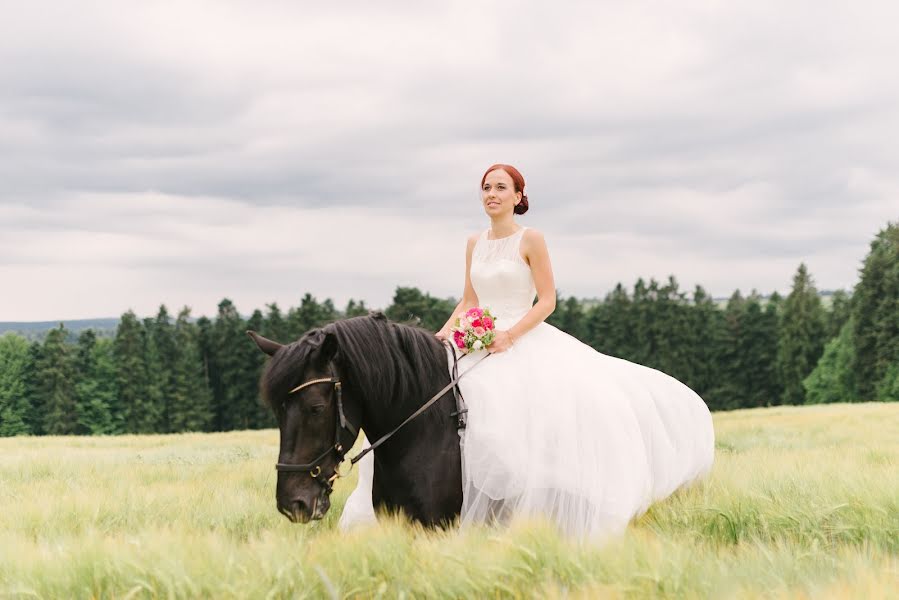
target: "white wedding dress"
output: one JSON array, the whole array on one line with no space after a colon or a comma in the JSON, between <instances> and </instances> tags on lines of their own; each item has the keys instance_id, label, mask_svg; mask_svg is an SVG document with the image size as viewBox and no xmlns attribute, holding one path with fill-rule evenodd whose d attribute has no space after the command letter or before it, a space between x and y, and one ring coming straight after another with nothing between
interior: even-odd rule
<instances>
[{"instance_id":1,"label":"white wedding dress","mask_svg":"<svg viewBox=\"0 0 899 600\"><path fill-rule=\"evenodd\" d=\"M508 522L521 517L546 517L572 537L599 540L623 532L630 520L677 489L709 473L714 458L714 434L711 416L703 400L685 384L657 370L601 353L548 323L542 322L516 340L509 350L487 356L486 351L474 352L459 360L459 374L477 366L458 383L469 409L467 426L462 435L463 504L460 524ZM473 250L470 277L481 307L490 307L499 330L509 329L529 311L537 294L530 269L520 254L520 243L525 227L508 237L490 241L484 231ZM374 520L371 499L372 464L369 455L360 462L360 482L348 500L340 521L341 528Z\"/></svg>"}]
</instances>

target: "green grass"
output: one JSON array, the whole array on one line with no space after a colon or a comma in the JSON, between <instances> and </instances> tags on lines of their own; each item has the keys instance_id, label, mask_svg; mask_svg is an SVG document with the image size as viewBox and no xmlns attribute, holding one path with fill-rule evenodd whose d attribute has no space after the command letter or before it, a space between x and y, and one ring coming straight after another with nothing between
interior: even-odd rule
<instances>
[{"instance_id":1,"label":"green grass","mask_svg":"<svg viewBox=\"0 0 899 600\"><path fill-rule=\"evenodd\" d=\"M293 525L276 512L274 501L277 431L264 431L157 436L8 438L0 440L0 597L86 598L95 597L161 598L178 597L240 598L321 597L707 597L860 598L897 597L899 586L899 405L874 403L746 410L714 414L717 440L716 467L708 480L656 504L621 537L600 548L576 545L558 536L543 522L520 524L509 530L425 531L395 518L345 535L335 529L340 509L355 481L355 474L337 484L332 508L324 520L310 525Z\"/></svg>"}]
</instances>

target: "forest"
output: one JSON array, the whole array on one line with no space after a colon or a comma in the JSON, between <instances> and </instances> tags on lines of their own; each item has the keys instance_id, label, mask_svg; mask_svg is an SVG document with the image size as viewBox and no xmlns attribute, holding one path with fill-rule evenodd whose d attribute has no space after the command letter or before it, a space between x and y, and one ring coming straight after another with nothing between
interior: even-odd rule
<instances>
[{"instance_id":1,"label":"forest","mask_svg":"<svg viewBox=\"0 0 899 600\"><path fill-rule=\"evenodd\" d=\"M805 263L798 264L788 295L734 292L722 307L700 286L684 292L673 275L663 282L639 278L629 289L620 283L599 302L560 298L548 322L603 353L653 367L675 377L697 391L713 411L763 406L899 400L899 223L890 223L874 237L860 267L858 281L853 290L837 290L825 306ZM335 320L369 314L365 301L352 300L341 310L328 298L321 302L308 293L285 311L274 302L243 317L228 298L221 300L216 316L193 319L187 306L174 315L163 304L154 317L141 318L131 311L124 313L111 337L88 328L73 337L62 322L37 341L12 332L0 337L0 435L76 435L240 430L275 427L274 417L260 399L258 383L266 358L246 336L248 328L281 342L298 339L305 332ZM388 318L438 331L457 304L456 298L437 298L414 287L397 287L391 305L383 310Z\"/></svg>"}]
</instances>

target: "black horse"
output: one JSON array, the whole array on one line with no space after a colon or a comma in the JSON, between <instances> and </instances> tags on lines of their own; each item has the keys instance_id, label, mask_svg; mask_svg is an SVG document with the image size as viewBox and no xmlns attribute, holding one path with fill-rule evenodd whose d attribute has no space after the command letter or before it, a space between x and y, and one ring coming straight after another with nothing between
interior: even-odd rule
<instances>
[{"instance_id":1,"label":"black horse","mask_svg":"<svg viewBox=\"0 0 899 600\"><path fill-rule=\"evenodd\" d=\"M261 380L262 396L276 415L280 431L280 442L276 496L278 510L295 523L322 518L330 506L329 494L344 452L354 444L359 427L374 441L397 426L431 397L451 382L445 345L431 333L419 327L389 321L381 312L339 321L311 330L293 343L283 345L248 331L260 349L271 357ZM450 389L434 405L399 430L374 451L373 503L376 509L401 510L409 517L428 526L446 526L459 514L462 501L460 448L454 413L457 405Z\"/></svg>"}]
</instances>

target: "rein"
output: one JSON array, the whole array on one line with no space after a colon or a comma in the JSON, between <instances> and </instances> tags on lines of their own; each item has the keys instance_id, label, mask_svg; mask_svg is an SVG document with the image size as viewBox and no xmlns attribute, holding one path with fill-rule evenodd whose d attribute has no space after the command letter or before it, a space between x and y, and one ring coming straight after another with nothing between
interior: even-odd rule
<instances>
[{"instance_id":1,"label":"rein","mask_svg":"<svg viewBox=\"0 0 899 600\"><path fill-rule=\"evenodd\" d=\"M489 353L461 375L457 375L458 361L455 350L450 343L454 360L453 371L454 376L448 384L392 430L378 439L350 460L350 469L345 473L339 473L339 466L343 462L346 453L340 441L341 429L345 429L353 435L354 441L358 434L358 429L345 416L342 399L342 385L340 379L334 375L333 365L329 364L330 377L314 379L300 384L289 391L288 395L292 394L312 385L325 383L332 384L336 395L338 417L335 421L334 443L311 462L302 464L276 463L275 467L278 472L308 472L330 495L335 480L349 474L353 466L367 454L381 445L411 421L423 413L452 388L458 409L450 415L458 417L458 428L464 428L466 409L460 392L457 387L458 381L490 355ZM336 453L338 459L332 475L326 480L319 477L322 471L320 463L325 460L332 451Z\"/></svg>"}]
</instances>

